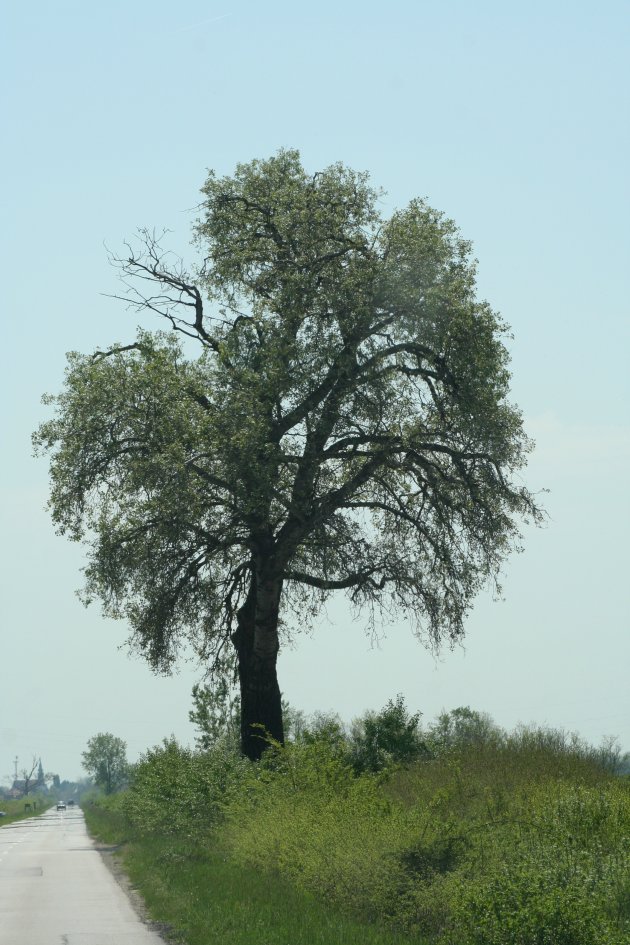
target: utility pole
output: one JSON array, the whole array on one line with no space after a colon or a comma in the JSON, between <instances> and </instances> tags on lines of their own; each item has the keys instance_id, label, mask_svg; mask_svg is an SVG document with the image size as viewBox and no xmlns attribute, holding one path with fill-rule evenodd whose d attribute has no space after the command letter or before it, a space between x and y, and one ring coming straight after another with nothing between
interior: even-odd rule
<instances>
[{"instance_id":1,"label":"utility pole","mask_svg":"<svg viewBox=\"0 0 630 945\"><path fill-rule=\"evenodd\" d=\"M17 781L18 773L18 756L16 756L14 760L15 770L15 776L14 780Z\"/></svg>"}]
</instances>

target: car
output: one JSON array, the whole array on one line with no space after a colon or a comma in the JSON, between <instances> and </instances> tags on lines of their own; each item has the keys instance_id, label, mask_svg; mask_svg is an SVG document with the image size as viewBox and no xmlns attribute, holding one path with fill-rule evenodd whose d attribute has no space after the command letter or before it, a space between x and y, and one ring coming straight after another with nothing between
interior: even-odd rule
<instances>
[{"instance_id":1,"label":"car","mask_svg":"<svg viewBox=\"0 0 630 945\"><path fill-rule=\"evenodd\" d=\"M58 811L62 810L66 810L66 803L63 801L59 801L56 806L56 808Z\"/></svg>"},{"instance_id":2,"label":"car","mask_svg":"<svg viewBox=\"0 0 630 945\"><path fill-rule=\"evenodd\" d=\"M75 805L75 801L71 799L67 802L67 806L70 807L74 807Z\"/></svg>"}]
</instances>

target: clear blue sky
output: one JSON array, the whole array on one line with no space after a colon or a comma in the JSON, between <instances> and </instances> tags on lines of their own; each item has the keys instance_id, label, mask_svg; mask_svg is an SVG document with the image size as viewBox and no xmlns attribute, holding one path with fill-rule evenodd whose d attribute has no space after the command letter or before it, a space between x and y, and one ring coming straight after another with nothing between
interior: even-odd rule
<instances>
[{"instance_id":1,"label":"clear blue sky","mask_svg":"<svg viewBox=\"0 0 630 945\"><path fill-rule=\"evenodd\" d=\"M1 153L2 365L0 733L0 779L36 754L63 777L76 777L87 738L101 730L126 738L131 758L172 732L190 741L190 689L199 672L188 664L173 679L158 679L121 649L126 629L82 608L73 591L80 585L81 549L55 536L46 512L47 468L31 458L30 433L46 415L40 395L60 388L67 349L84 351L133 336L137 318L100 294L116 288L103 243L116 250L140 226L169 227L173 247L187 255L190 227L207 167L228 174L236 163L295 146L313 171L337 160L371 173L374 184L386 189L384 212L420 195L455 219L479 257L479 290L513 327L513 393L538 444L525 478L532 489L549 488L547 528L525 534L525 552L508 563L502 603L482 596L469 620L466 647L433 660L401 624L391 626L376 649L342 604L335 604L317 632L280 655L281 685L291 703L306 710L336 709L347 719L400 693L429 719L441 709L469 703L507 726L530 720L575 730L594 741L613 733L630 750L630 669L628 563L630 423L628 278L630 5L626 2L402 2L201 2L193 0L95 4L37 1L5 12L0 47L3 142Z\"/></svg>"}]
</instances>

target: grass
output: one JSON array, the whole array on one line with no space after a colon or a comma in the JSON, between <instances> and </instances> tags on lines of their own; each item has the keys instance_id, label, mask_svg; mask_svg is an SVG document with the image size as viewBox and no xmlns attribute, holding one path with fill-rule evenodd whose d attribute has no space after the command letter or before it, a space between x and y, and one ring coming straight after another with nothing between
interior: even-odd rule
<instances>
[{"instance_id":1,"label":"grass","mask_svg":"<svg viewBox=\"0 0 630 945\"><path fill-rule=\"evenodd\" d=\"M86 805L84 809L90 833L103 842L122 844L119 854L126 872L143 897L152 919L168 928L171 940L189 945L301 945L408 945L411 939L364 923L331 909L313 896L296 890L276 875L243 866L232 861L214 845L210 837L200 837L198 842L156 837L131 837L119 812L99 805ZM422 945L421 939L413 938L414 945Z\"/></svg>"},{"instance_id":2,"label":"grass","mask_svg":"<svg viewBox=\"0 0 630 945\"><path fill-rule=\"evenodd\" d=\"M34 799L37 804L37 809L25 812L24 807L26 803L33 804L33 798L26 802L24 798L18 799L12 799L0 800L0 810L4 811L6 815L0 819L0 827L27 818L41 814L52 806L55 801L39 796Z\"/></svg>"}]
</instances>

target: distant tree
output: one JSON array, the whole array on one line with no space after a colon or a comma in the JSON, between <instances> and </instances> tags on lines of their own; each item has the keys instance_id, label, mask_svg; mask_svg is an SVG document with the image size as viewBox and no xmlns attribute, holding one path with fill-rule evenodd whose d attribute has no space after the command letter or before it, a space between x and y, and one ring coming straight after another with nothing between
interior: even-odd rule
<instances>
[{"instance_id":1,"label":"distant tree","mask_svg":"<svg viewBox=\"0 0 630 945\"><path fill-rule=\"evenodd\" d=\"M121 739L109 733L99 733L88 741L86 750L82 755L82 767L93 776L95 782L108 794L112 793L125 783L128 772L128 763L126 757L126 743Z\"/></svg>"},{"instance_id":2,"label":"distant tree","mask_svg":"<svg viewBox=\"0 0 630 945\"><path fill-rule=\"evenodd\" d=\"M362 718L355 720L352 726L350 740L350 755L355 769L362 771L378 771L393 763L408 763L428 754L420 726L420 713L411 714L407 708L403 696L399 694L395 700L389 700L384 708L379 712L368 711Z\"/></svg>"},{"instance_id":3,"label":"distant tree","mask_svg":"<svg viewBox=\"0 0 630 945\"><path fill-rule=\"evenodd\" d=\"M605 736L598 747L593 750L593 756L601 767L613 774L619 774L623 773L624 767L624 754L616 736Z\"/></svg>"},{"instance_id":4,"label":"distant tree","mask_svg":"<svg viewBox=\"0 0 630 945\"><path fill-rule=\"evenodd\" d=\"M34 776L41 763L39 759L35 756L33 756L32 763L21 769L23 794L27 796L37 783L38 779Z\"/></svg>"},{"instance_id":5,"label":"distant tree","mask_svg":"<svg viewBox=\"0 0 630 945\"><path fill-rule=\"evenodd\" d=\"M302 710L293 707L283 698L282 703L284 738L293 741L299 740L303 733L308 723L306 713Z\"/></svg>"},{"instance_id":6,"label":"distant tree","mask_svg":"<svg viewBox=\"0 0 630 945\"><path fill-rule=\"evenodd\" d=\"M294 723L294 738L311 744L317 742L324 742L340 753L346 754L347 750L346 729L340 717L337 713L318 711L306 717L301 712Z\"/></svg>"},{"instance_id":7,"label":"distant tree","mask_svg":"<svg viewBox=\"0 0 630 945\"><path fill-rule=\"evenodd\" d=\"M257 759L265 747L263 731L283 742L281 699L276 666L283 628L282 612L298 611L302 626L329 595L340 589L373 620L378 608L399 609L432 645L460 639L473 597L486 582L496 582L504 558L519 544L518 520L538 519L541 511L518 476L530 448L518 409L510 403L506 326L485 301L477 300L472 249L449 220L417 199L385 220L367 176L337 164L311 175L304 170L296 151L282 151L271 159L239 165L233 177L208 176L195 237L204 261L192 274L162 249L159 238L143 230L139 247L116 259L132 306L162 316L172 335L139 333L135 341L89 355L70 354L64 390L54 399L58 413L34 435L36 450L51 451L51 511L59 531L89 544L85 599L100 598L108 615L128 620L136 644L156 671L168 671L186 640L211 664L233 645L240 683L242 751Z\"/></svg>"},{"instance_id":8,"label":"distant tree","mask_svg":"<svg viewBox=\"0 0 630 945\"><path fill-rule=\"evenodd\" d=\"M434 752L439 753L475 744L500 744L506 735L487 713L476 711L467 706L462 706L439 714L435 722L430 725L427 731L427 743Z\"/></svg>"}]
</instances>

